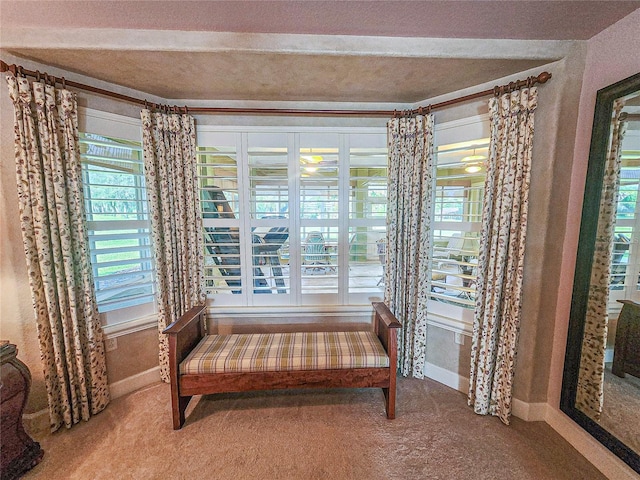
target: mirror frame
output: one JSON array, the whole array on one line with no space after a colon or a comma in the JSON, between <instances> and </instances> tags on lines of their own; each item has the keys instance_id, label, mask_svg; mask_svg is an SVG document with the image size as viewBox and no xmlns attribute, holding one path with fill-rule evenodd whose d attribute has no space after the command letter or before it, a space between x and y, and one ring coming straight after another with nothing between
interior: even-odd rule
<instances>
[{"instance_id":1,"label":"mirror frame","mask_svg":"<svg viewBox=\"0 0 640 480\"><path fill-rule=\"evenodd\" d=\"M575 407L580 360L593 258L595 249L595 243L605 161L609 142L612 112L614 100L640 90L640 73L639 73L597 91L596 101L586 180L575 271L564 368L560 406L561 410L637 472L640 473L640 455L618 439L581 411Z\"/></svg>"}]
</instances>

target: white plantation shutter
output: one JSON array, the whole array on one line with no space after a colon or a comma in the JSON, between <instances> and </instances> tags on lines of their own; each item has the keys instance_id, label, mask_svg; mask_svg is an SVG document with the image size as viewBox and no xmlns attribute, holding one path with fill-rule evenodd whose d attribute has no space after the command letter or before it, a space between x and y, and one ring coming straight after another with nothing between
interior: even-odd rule
<instances>
[{"instance_id":1,"label":"white plantation shutter","mask_svg":"<svg viewBox=\"0 0 640 480\"><path fill-rule=\"evenodd\" d=\"M639 196L640 176L640 151L622 149L622 155L620 177L620 183L617 202L616 221L614 228L613 250L611 259L610 293L608 304L608 310L610 314L617 314L621 309L621 304L616 300L627 299L640 301L639 275L640 269L640 200ZM625 140L627 144L633 142L633 132Z\"/></svg>"},{"instance_id":2,"label":"white plantation shutter","mask_svg":"<svg viewBox=\"0 0 640 480\"><path fill-rule=\"evenodd\" d=\"M155 299L153 257L151 249L150 232L141 147L140 143L87 133L80 133L80 141L83 175L83 185L86 208L90 253L99 311L105 312L147 304L152 305Z\"/></svg>"},{"instance_id":3,"label":"white plantation shutter","mask_svg":"<svg viewBox=\"0 0 640 480\"><path fill-rule=\"evenodd\" d=\"M432 275L430 296L432 300L460 307L472 309L475 305L476 279L484 183L486 171L483 161L487 158L488 139L480 139L460 144L442 145L437 148L436 165L436 182L434 194Z\"/></svg>"}]
</instances>

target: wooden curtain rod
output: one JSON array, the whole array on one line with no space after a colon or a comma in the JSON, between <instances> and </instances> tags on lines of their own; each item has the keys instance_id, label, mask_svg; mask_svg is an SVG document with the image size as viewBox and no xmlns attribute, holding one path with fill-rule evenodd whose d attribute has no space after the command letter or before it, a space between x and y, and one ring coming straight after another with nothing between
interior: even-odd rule
<instances>
[{"instance_id":1,"label":"wooden curtain rod","mask_svg":"<svg viewBox=\"0 0 640 480\"><path fill-rule=\"evenodd\" d=\"M37 71L27 70L20 66L6 64L4 61L0 60L0 73L9 71L15 75L29 76L53 84L60 83L65 89L67 86L136 104L149 108L168 111L187 111L191 113L208 114L262 115L281 116L302 116L315 117L322 116L345 117L395 117L429 113L434 110L492 95L496 96L523 88L545 83L552 77L551 73L543 72L536 76L531 76L524 80L520 80L472 94L414 109L401 111L393 110L316 110L294 109L250 108L214 107L172 107L125 95L77 82L67 80L63 77L57 77Z\"/></svg>"}]
</instances>

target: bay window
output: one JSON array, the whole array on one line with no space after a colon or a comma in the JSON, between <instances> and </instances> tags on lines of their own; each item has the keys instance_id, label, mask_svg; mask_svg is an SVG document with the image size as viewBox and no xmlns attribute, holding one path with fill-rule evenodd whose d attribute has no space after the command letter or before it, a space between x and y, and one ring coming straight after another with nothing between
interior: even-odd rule
<instances>
[{"instance_id":1,"label":"bay window","mask_svg":"<svg viewBox=\"0 0 640 480\"><path fill-rule=\"evenodd\" d=\"M219 128L204 126L198 128L197 169L204 230L205 291L219 308L324 306L339 311L339 306L364 306L383 298L385 265L388 166L386 129L379 128ZM100 311L107 315L107 323L139 318L155 311L152 252L141 149L138 124L128 139L108 135L114 129L94 128L100 133L82 133L81 142L91 256ZM429 299L429 317L433 320L472 323L485 167L488 145L486 117L476 117L438 126L436 133L436 162L433 189L433 245Z\"/></svg>"}]
</instances>

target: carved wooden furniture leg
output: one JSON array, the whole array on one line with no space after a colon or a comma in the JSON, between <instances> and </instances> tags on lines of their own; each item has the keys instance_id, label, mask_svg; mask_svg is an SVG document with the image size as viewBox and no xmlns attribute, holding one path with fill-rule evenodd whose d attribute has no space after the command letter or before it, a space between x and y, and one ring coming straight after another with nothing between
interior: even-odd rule
<instances>
[{"instance_id":1,"label":"carved wooden furniture leg","mask_svg":"<svg viewBox=\"0 0 640 480\"><path fill-rule=\"evenodd\" d=\"M0 450L1 480L10 480L17 479L40 462L44 453L37 442L33 441L23 428L22 417L31 384L31 375L26 365L17 359L17 350L15 345L7 343L0 346L0 367L1 371L0 392Z\"/></svg>"}]
</instances>

